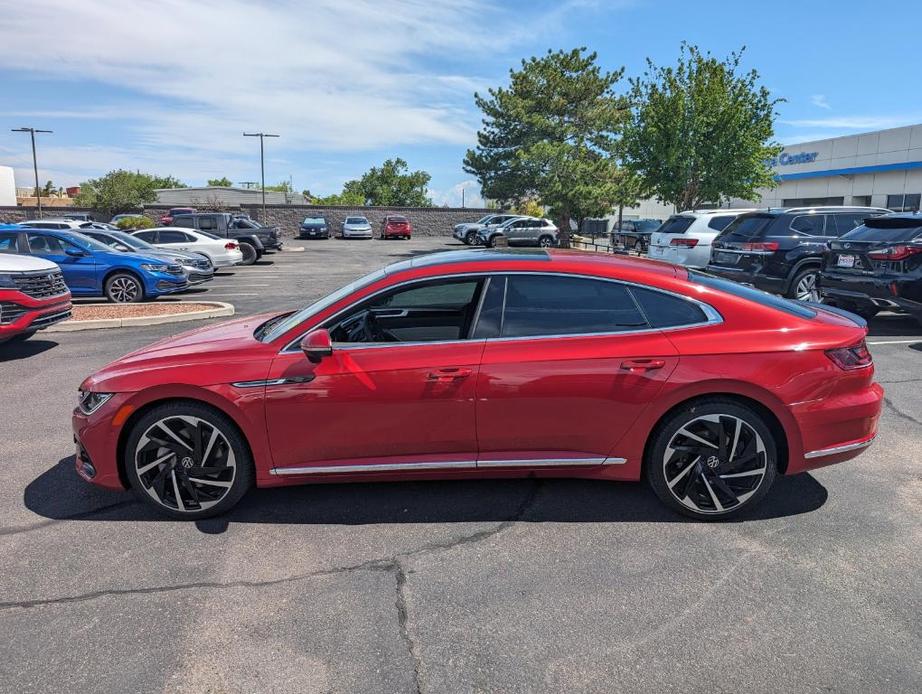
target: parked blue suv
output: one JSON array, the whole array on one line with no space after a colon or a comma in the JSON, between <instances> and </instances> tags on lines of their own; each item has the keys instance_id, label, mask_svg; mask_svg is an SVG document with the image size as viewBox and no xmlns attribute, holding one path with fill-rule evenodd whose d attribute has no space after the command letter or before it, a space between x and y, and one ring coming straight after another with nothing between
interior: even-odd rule
<instances>
[{"instance_id":1,"label":"parked blue suv","mask_svg":"<svg viewBox=\"0 0 922 694\"><path fill-rule=\"evenodd\" d=\"M8 228L0 233L16 235L15 248L18 253L45 258L57 264L63 272L65 282L74 297L104 296L110 301L120 303L136 302L184 290L188 287L188 281L181 265L139 253L127 253L116 251L101 243L75 231L36 229L19 226L15 232ZM14 248L11 242L6 249Z\"/></svg>"}]
</instances>

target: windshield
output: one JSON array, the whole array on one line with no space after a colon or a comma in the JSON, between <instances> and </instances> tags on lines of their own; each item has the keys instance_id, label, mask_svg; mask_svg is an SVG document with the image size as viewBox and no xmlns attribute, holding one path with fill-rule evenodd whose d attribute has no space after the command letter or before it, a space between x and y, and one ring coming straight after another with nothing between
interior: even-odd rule
<instances>
[{"instance_id":1,"label":"windshield","mask_svg":"<svg viewBox=\"0 0 922 694\"><path fill-rule=\"evenodd\" d=\"M321 217L307 217L303 220L302 224L325 224L326 222L325 218Z\"/></svg>"},{"instance_id":2,"label":"windshield","mask_svg":"<svg viewBox=\"0 0 922 694\"><path fill-rule=\"evenodd\" d=\"M922 219L912 220L908 219L881 218L867 220L867 222L842 236L840 241L854 241L892 243L904 243L918 239L922 241Z\"/></svg>"},{"instance_id":3,"label":"windshield","mask_svg":"<svg viewBox=\"0 0 922 694\"><path fill-rule=\"evenodd\" d=\"M234 225L238 228L260 228L258 224L251 219L243 218L239 218L234 220Z\"/></svg>"},{"instance_id":4,"label":"windshield","mask_svg":"<svg viewBox=\"0 0 922 694\"><path fill-rule=\"evenodd\" d=\"M73 232L60 232L62 237L74 244L88 250L112 252L112 249L104 244L92 238L81 233Z\"/></svg>"},{"instance_id":5,"label":"windshield","mask_svg":"<svg viewBox=\"0 0 922 694\"><path fill-rule=\"evenodd\" d=\"M366 218L362 217L348 217L345 221L346 224L367 224L368 222Z\"/></svg>"},{"instance_id":6,"label":"windshield","mask_svg":"<svg viewBox=\"0 0 922 694\"><path fill-rule=\"evenodd\" d=\"M134 249L147 251L154 250L160 250L151 244L133 235L118 231L107 232L107 235Z\"/></svg>"},{"instance_id":7,"label":"windshield","mask_svg":"<svg viewBox=\"0 0 922 694\"><path fill-rule=\"evenodd\" d=\"M735 296L806 319L810 319L816 317L816 312L803 303L787 299L741 284L712 275L696 271L688 271L689 280L710 288Z\"/></svg>"},{"instance_id":8,"label":"windshield","mask_svg":"<svg viewBox=\"0 0 922 694\"><path fill-rule=\"evenodd\" d=\"M352 293L381 279L386 275L385 269L379 269L346 285L302 309L290 315L284 320L272 325L270 329L264 333L260 333L257 338L264 342L271 342L303 322L311 316L325 309L346 297Z\"/></svg>"}]
</instances>

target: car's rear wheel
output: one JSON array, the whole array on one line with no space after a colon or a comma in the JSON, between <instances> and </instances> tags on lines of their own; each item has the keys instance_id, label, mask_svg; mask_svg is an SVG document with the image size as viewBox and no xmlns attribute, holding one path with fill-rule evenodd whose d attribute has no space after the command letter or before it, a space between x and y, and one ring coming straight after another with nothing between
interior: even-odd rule
<instances>
[{"instance_id":1,"label":"car's rear wheel","mask_svg":"<svg viewBox=\"0 0 922 694\"><path fill-rule=\"evenodd\" d=\"M240 264L246 266L253 265L257 260L259 256L255 247L251 244L244 242L239 243L239 248L243 256L242 260Z\"/></svg>"},{"instance_id":2,"label":"car's rear wheel","mask_svg":"<svg viewBox=\"0 0 922 694\"><path fill-rule=\"evenodd\" d=\"M553 244L553 237L548 235L544 235L538 238L538 247L551 247Z\"/></svg>"},{"instance_id":3,"label":"car's rear wheel","mask_svg":"<svg viewBox=\"0 0 922 694\"><path fill-rule=\"evenodd\" d=\"M726 518L754 505L766 495L777 475L777 446L771 431L761 416L750 408L729 400L709 399L696 402L672 415L657 428L645 462L647 477L656 494L664 503L680 513L699 519L708 520Z\"/></svg>"},{"instance_id":4,"label":"car's rear wheel","mask_svg":"<svg viewBox=\"0 0 922 694\"><path fill-rule=\"evenodd\" d=\"M248 447L237 429L225 415L205 405L191 402L164 404L149 411L136 422L128 437L123 454L126 475L133 490L141 499L173 518L196 519L221 514L235 505L253 483L253 466Z\"/></svg>"},{"instance_id":5,"label":"car's rear wheel","mask_svg":"<svg viewBox=\"0 0 922 694\"><path fill-rule=\"evenodd\" d=\"M819 269L811 266L798 272L792 280L788 294L788 298L804 301L820 302L819 285Z\"/></svg>"},{"instance_id":6,"label":"car's rear wheel","mask_svg":"<svg viewBox=\"0 0 922 694\"><path fill-rule=\"evenodd\" d=\"M125 272L118 272L108 277L105 283L105 293L108 300L115 303L130 303L143 301L144 297L144 291L142 283L135 275Z\"/></svg>"}]
</instances>

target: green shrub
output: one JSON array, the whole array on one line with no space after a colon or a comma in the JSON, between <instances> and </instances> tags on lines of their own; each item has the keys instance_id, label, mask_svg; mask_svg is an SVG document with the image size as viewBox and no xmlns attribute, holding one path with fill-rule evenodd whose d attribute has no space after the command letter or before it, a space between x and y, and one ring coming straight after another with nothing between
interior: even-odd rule
<instances>
[{"instance_id":1,"label":"green shrub","mask_svg":"<svg viewBox=\"0 0 922 694\"><path fill-rule=\"evenodd\" d=\"M156 224L149 218L142 215L138 215L136 216L126 217L118 220L116 224L117 227L122 230L131 230L152 228Z\"/></svg>"}]
</instances>

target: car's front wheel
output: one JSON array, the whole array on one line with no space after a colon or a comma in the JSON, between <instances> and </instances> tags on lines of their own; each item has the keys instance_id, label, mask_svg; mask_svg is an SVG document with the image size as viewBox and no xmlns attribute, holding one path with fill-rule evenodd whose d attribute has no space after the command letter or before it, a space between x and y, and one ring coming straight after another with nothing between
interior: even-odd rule
<instances>
[{"instance_id":1,"label":"car's front wheel","mask_svg":"<svg viewBox=\"0 0 922 694\"><path fill-rule=\"evenodd\" d=\"M550 247L554 245L554 241L552 236L546 235L542 235L538 240L538 247Z\"/></svg>"},{"instance_id":2,"label":"car's front wheel","mask_svg":"<svg viewBox=\"0 0 922 694\"><path fill-rule=\"evenodd\" d=\"M477 231L468 231L465 235L463 241L465 244L471 246L476 245L477 239Z\"/></svg>"},{"instance_id":3,"label":"car's front wheel","mask_svg":"<svg viewBox=\"0 0 922 694\"><path fill-rule=\"evenodd\" d=\"M657 428L645 462L647 477L657 496L666 504L678 512L701 520L724 519L754 505L766 495L777 475L777 446L771 431L761 416L750 408L729 400L709 399L696 402L672 415Z\"/></svg>"},{"instance_id":4,"label":"car's front wheel","mask_svg":"<svg viewBox=\"0 0 922 694\"><path fill-rule=\"evenodd\" d=\"M144 291L142 283L135 275L125 272L119 272L110 276L105 283L105 293L108 300L115 303L130 303L143 301L144 297Z\"/></svg>"},{"instance_id":5,"label":"car's front wheel","mask_svg":"<svg viewBox=\"0 0 922 694\"><path fill-rule=\"evenodd\" d=\"M177 402L157 406L142 416L133 426L125 444L123 458L126 475L133 490L140 498L167 515L182 519L198 519L220 514L232 508L253 484L253 464L249 450L241 434L226 415L208 406L192 402Z\"/></svg>"}]
</instances>

